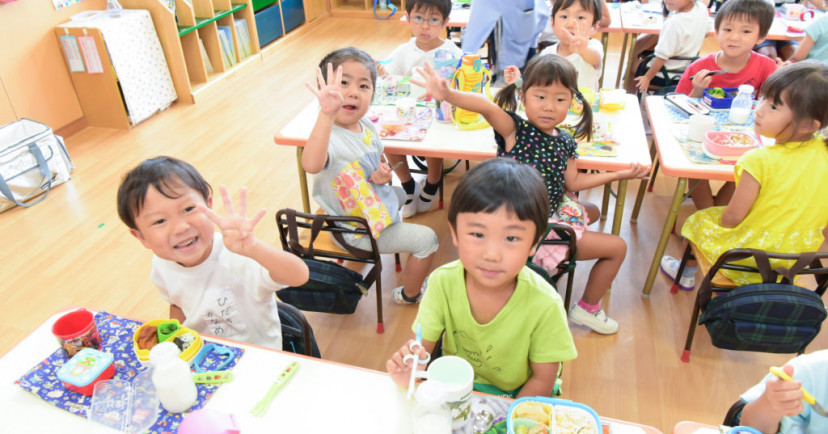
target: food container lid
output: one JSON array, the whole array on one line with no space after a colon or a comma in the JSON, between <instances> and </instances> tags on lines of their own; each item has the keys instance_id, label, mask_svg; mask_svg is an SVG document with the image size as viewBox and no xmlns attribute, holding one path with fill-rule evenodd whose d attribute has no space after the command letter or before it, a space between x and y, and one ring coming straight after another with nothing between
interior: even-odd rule
<instances>
[{"instance_id":1,"label":"food container lid","mask_svg":"<svg viewBox=\"0 0 828 434\"><path fill-rule=\"evenodd\" d=\"M109 353L89 348L84 348L67 361L57 372L58 379L66 383L81 387L87 386L101 375L114 361L114 357Z\"/></svg>"},{"instance_id":2,"label":"food container lid","mask_svg":"<svg viewBox=\"0 0 828 434\"><path fill-rule=\"evenodd\" d=\"M89 410L87 414L88 419L122 432L133 433L141 433L145 431L155 423L158 417L159 403L156 390L151 379L152 370L148 369L136 375L131 382L121 379L104 380L96 383Z\"/></svg>"}]
</instances>

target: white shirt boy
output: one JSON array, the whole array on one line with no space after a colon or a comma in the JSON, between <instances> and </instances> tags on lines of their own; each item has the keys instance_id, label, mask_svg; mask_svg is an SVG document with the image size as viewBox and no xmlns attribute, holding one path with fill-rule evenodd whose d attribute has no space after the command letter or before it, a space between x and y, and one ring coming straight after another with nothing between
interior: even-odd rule
<instances>
[{"instance_id":1,"label":"white shirt boy","mask_svg":"<svg viewBox=\"0 0 828 434\"><path fill-rule=\"evenodd\" d=\"M587 47L592 50L598 53L600 61L597 67L587 62L577 52L564 57L574 66L578 74L578 86L590 88L594 90L599 90L599 81L601 74L601 67L604 55L602 42L596 39L589 39ZM558 54L558 42L544 49L540 54Z\"/></svg>"}]
</instances>

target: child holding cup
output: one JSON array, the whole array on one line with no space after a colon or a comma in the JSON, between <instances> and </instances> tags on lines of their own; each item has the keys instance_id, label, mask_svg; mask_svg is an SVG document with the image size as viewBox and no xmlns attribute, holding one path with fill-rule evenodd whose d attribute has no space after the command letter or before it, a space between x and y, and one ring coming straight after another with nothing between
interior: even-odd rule
<instances>
[{"instance_id":1,"label":"child holding cup","mask_svg":"<svg viewBox=\"0 0 828 434\"><path fill-rule=\"evenodd\" d=\"M577 354L568 326L563 303L555 288L525 265L528 257L533 254L546 231L549 202L545 184L536 170L510 159L498 158L485 161L471 169L460 181L453 195L449 211L449 220L452 237L460 258L435 270L431 275L412 330L422 326L422 347L417 354L421 359L431 352L442 335L442 354L462 357L474 368L474 390L511 397L532 396L550 396L554 390L561 362L574 359ZM387 361L386 368L393 380L402 387L408 387L412 366L403 359L412 353L410 339Z\"/></svg>"}]
</instances>

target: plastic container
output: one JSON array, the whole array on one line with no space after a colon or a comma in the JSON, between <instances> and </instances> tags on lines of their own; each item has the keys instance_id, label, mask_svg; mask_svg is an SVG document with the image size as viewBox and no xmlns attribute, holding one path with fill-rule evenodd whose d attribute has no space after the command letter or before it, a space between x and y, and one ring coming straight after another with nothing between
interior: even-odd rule
<instances>
[{"instance_id":1,"label":"plastic container","mask_svg":"<svg viewBox=\"0 0 828 434\"><path fill-rule=\"evenodd\" d=\"M402 131L405 127L406 123L405 120L398 118L394 116L387 116L383 116L378 120L382 131L386 131L392 134Z\"/></svg>"},{"instance_id":2,"label":"plastic container","mask_svg":"<svg viewBox=\"0 0 828 434\"><path fill-rule=\"evenodd\" d=\"M83 348L59 369L56 374L58 378L68 390L87 396L92 396L95 386L98 382L112 378L115 373L114 364L114 357L109 353L89 348Z\"/></svg>"},{"instance_id":3,"label":"plastic container","mask_svg":"<svg viewBox=\"0 0 828 434\"><path fill-rule=\"evenodd\" d=\"M507 433L515 434L517 427L525 427L529 429L540 423L546 425L550 433L602 434L602 426L599 418L595 411L586 405L567 400L549 398L545 397L525 397L516 400L510 405L507 415Z\"/></svg>"},{"instance_id":4,"label":"plastic container","mask_svg":"<svg viewBox=\"0 0 828 434\"><path fill-rule=\"evenodd\" d=\"M704 92L702 99L704 103L713 109L729 109L735 96L730 95L734 92L738 90L738 88L722 88L725 92L727 96L720 98L710 95L709 91L714 88L706 88Z\"/></svg>"},{"instance_id":5,"label":"plastic container","mask_svg":"<svg viewBox=\"0 0 828 434\"><path fill-rule=\"evenodd\" d=\"M145 370L137 375L131 382L121 379L115 379L102 381L96 384L87 416L89 420L126 433L140 433L145 431L154 424L158 417L159 404L156 392L151 379L151 370Z\"/></svg>"},{"instance_id":6,"label":"plastic container","mask_svg":"<svg viewBox=\"0 0 828 434\"><path fill-rule=\"evenodd\" d=\"M452 431L452 414L446 403L448 396L447 390L442 383L435 381L425 381L419 385L416 391L415 396L417 403L413 411L412 416L413 434L421 434L448 433Z\"/></svg>"},{"instance_id":7,"label":"plastic container","mask_svg":"<svg viewBox=\"0 0 828 434\"><path fill-rule=\"evenodd\" d=\"M735 132L712 131L706 133L703 145L705 153L714 158L727 157L739 157L748 151L757 147L758 143L753 137L745 133Z\"/></svg>"},{"instance_id":8,"label":"plastic container","mask_svg":"<svg viewBox=\"0 0 828 434\"><path fill-rule=\"evenodd\" d=\"M752 106L753 94L754 88L750 85L741 85L738 89L738 94L731 104L729 118L730 123L738 125L742 125L748 122Z\"/></svg>"},{"instance_id":9,"label":"plastic container","mask_svg":"<svg viewBox=\"0 0 828 434\"><path fill-rule=\"evenodd\" d=\"M159 401L166 410L172 413L181 413L190 408L197 401L197 390L188 363L178 357L180 352L177 346L171 342L162 342L153 347L150 353L150 358L153 365L152 382L155 387Z\"/></svg>"},{"instance_id":10,"label":"plastic container","mask_svg":"<svg viewBox=\"0 0 828 434\"><path fill-rule=\"evenodd\" d=\"M170 319L158 319L147 322L136 330L133 336L133 349L138 360L145 367L153 367L152 362L150 360L150 350L139 348L138 339L144 327L157 327L162 324L170 322ZM191 329L182 326L167 339L171 342L177 337L187 333L192 333L196 338L192 345L184 351L180 353L179 357L190 364L203 346L203 340L198 333Z\"/></svg>"}]
</instances>

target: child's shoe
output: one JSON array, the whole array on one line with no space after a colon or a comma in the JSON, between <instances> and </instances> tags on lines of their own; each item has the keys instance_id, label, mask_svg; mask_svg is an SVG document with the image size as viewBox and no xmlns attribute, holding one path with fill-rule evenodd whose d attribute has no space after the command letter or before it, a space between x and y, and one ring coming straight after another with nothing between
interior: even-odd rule
<instances>
[{"instance_id":1,"label":"child's shoe","mask_svg":"<svg viewBox=\"0 0 828 434\"><path fill-rule=\"evenodd\" d=\"M680 264L680 260L667 255L662 258L660 267L661 271L674 281ZM679 286L681 289L689 291L695 289L695 275L698 267L692 267L686 266L679 281Z\"/></svg>"},{"instance_id":2,"label":"child's shoe","mask_svg":"<svg viewBox=\"0 0 828 434\"><path fill-rule=\"evenodd\" d=\"M439 189L432 194L429 194L423 190L421 192L417 197L417 213L422 213L427 212L433 207L434 203L438 200ZM425 201L422 199L426 199Z\"/></svg>"},{"instance_id":3,"label":"child's shoe","mask_svg":"<svg viewBox=\"0 0 828 434\"><path fill-rule=\"evenodd\" d=\"M406 195L406 200L411 199L408 203L403 205L402 210L402 215L404 219L409 218L415 215L418 211L418 207L419 197L422 190L422 186L419 182L415 182L415 189L413 195Z\"/></svg>"},{"instance_id":4,"label":"child's shoe","mask_svg":"<svg viewBox=\"0 0 828 434\"><path fill-rule=\"evenodd\" d=\"M404 305L409 304L416 304L420 302L423 296L427 286L428 279L426 278L422 284L421 289L419 293L415 298L411 299L406 296L403 290L404 286L395 287L392 291L392 299L395 303Z\"/></svg>"},{"instance_id":5,"label":"child's shoe","mask_svg":"<svg viewBox=\"0 0 828 434\"><path fill-rule=\"evenodd\" d=\"M580 306L576 304L570 310L569 315L569 319L576 324L582 325L587 327L598 333L607 335L616 333L618 329L618 323L614 320L606 316L604 310L600 309L594 313L590 313Z\"/></svg>"}]
</instances>

